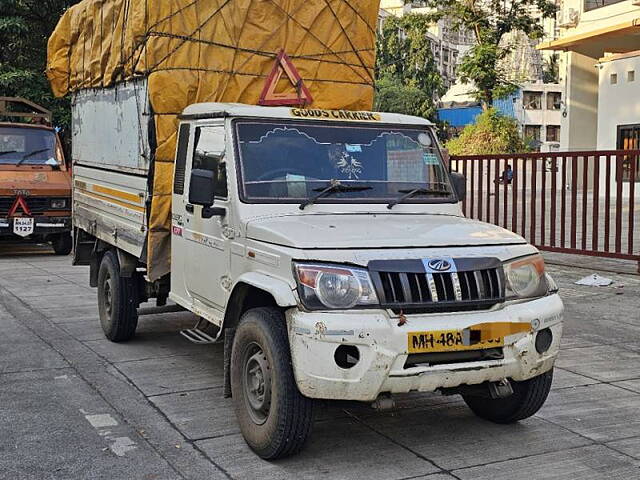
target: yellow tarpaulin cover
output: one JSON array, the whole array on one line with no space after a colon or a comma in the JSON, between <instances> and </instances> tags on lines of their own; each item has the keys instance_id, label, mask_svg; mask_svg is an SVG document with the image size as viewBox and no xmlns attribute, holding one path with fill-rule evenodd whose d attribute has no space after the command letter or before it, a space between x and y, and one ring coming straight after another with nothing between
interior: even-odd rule
<instances>
[{"instance_id":1,"label":"yellow tarpaulin cover","mask_svg":"<svg viewBox=\"0 0 640 480\"><path fill-rule=\"evenodd\" d=\"M84 89L109 87L119 82L138 77L148 77L150 102L154 112L157 140L155 156L153 197L149 223L148 267L151 278L156 279L169 272L172 180L178 115L190 104L202 102L235 102L257 104L278 52L283 48L301 75L314 100L313 108L367 110L372 109L376 26L379 7L378 0L84 0L73 7L63 16L49 42L47 75L57 96Z\"/></svg>"}]
</instances>

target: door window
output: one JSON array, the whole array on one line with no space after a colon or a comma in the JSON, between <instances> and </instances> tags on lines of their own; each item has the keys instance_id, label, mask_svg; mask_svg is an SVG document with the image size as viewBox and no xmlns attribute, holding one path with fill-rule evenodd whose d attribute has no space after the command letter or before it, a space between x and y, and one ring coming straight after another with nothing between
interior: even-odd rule
<instances>
[{"instance_id":1,"label":"door window","mask_svg":"<svg viewBox=\"0 0 640 480\"><path fill-rule=\"evenodd\" d=\"M174 193L180 195L184 195L185 171L190 129L190 124L182 124L179 129L177 153L175 165L174 184Z\"/></svg>"},{"instance_id":2,"label":"door window","mask_svg":"<svg viewBox=\"0 0 640 480\"><path fill-rule=\"evenodd\" d=\"M214 172L215 193L217 198L227 199L228 195L228 191L227 176L225 154L225 131L223 126L218 127L201 127L196 129L195 140L195 149L193 159L192 170L197 169L208 170Z\"/></svg>"}]
</instances>

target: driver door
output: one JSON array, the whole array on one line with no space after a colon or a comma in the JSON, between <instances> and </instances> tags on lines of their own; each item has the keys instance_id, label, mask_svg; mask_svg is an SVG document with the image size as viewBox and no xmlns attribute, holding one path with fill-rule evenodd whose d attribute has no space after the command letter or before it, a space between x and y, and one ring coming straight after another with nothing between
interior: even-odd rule
<instances>
[{"instance_id":1,"label":"driver door","mask_svg":"<svg viewBox=\"0 0 640 480\"><path fill-rule=\"evenodd\" d=\"M215 185L215 206L227 209L227 216L206 219L201 216L203 207L189 204L189 192L192 185L188 185L182 199L184 205L184 232L186 252L183 266L185 286L187 292L190 296L208 308L224 311L228 295L226 286L230 273L230 240L224 234L229 221L230 208L229 204L225 154L226 150L226 136L224 123L195 128L193 157L186 167L186 178L188 183L194 168L214 171Z\"/></svg>"}]
</instances>

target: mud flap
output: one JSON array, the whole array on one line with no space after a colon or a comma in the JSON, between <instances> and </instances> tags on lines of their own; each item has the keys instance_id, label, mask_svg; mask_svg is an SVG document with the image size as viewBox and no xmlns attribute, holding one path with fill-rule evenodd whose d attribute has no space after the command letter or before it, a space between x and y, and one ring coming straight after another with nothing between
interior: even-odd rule
<instances>
[{"instance_id":1,"label":"mud flap","mask_svg":"<svg viewBox=\"0 0 640 480\"><path fill-rule=\"evenodd\" d=\"M232 398L230 371L231 356L234 337L235 335L235 328L227 328L224 333L225 333L224 342L224 381L223 392L224 398Z\"/></svg>"}]
</instances>

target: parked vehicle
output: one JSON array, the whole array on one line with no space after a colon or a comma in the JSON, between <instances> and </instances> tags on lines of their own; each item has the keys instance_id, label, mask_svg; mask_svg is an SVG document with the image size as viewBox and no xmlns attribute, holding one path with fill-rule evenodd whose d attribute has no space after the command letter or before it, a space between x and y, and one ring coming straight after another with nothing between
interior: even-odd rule
<instances>
[{"instance_id":1,"label":"parked vehicle","mask_svg":"<svg viewBox=\"0 0 640 480\"><path fill-rule=\"evenodd\" d=\"M200 104L187 108L181 120L175 171L170 275L150 284L144 274L146 178L114 165L99 169L79 164L75 168L75 208L78 245L75 263L91 265L92 286L97 286L101 324L109 340L126 341L136 333L138 304L154 296L163 303L167 297L214 325L225 344L225 391L233 396L237 418L247 443L262 457L272 459L300 451L312 426L313 399L334 399L384 403L388 394L419 390L461 394L475 414L498 423L509 423L531 416L543 405L551 385L553 364L561 341L563 306L541 256L519 236L498 227L463 218L459 202L465 194L465 180L444 167L432 125L422 119L392 114L303 110L223 104ZM98 198L91 195L108 187L108 195ZM198 328L190 334L208 338Z\"/></svg>"},{"instance_id":2,"label":"parked vehicle","mask_svg":"<svg viewBox=\"0 0 640 480\"><path fill-rule=\"evenodd\" d=\"M58 134L51 126L51 112L24 99L0 97L0 237L48 242L52 245L57 255L68 255L72 250L71 223L71 175L69 166L66 162Z\"/></svg>"},{"instance_id":3,"label":"parked vehicle","mask_svg":"<svg viewBox=\"0 0 640 480\"><path fill-rule=\"evenodd\" d=\"M378 1L344 0L337 14L325 1L253 2L250 10L241 2L132 2L129 11L115 17L113 1L84 0L68 10L50 41L48 74L57 95L72 94L73 113L75 264L90 266L90 284L98 289L99 320L108 339L120 343L135 336L140 304L154 298L159 307L171 300L200 318L197 326L181 333L196 343L224 341L224 394L232 397L239 426L249 446L265 460L299 453L311 432L315 399L355 400L389 407L392 394L415 391L461 394L476 415L504 424L532 416L546 400L562 331L563 304L537 250L519 236L498 227L466 219L460 208L467 181L446 168L431 122L410 116L371 112Z\"/></svg>"}]
</instances>

